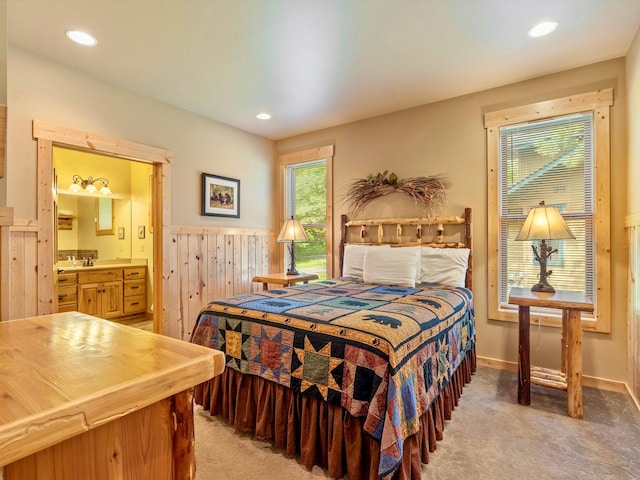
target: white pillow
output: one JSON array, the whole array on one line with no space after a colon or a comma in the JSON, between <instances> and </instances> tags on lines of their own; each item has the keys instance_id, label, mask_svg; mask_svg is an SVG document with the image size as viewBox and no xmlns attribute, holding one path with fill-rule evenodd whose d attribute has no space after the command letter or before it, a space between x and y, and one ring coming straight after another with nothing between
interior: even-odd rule
<instances>
[{"instance_id":1,"label":"white pillow","mask_svg":"<svg viewBox=\"0 0 640 480\"><path fill-rule=\"evenodd\" d=\"M353 277L363 280L363 269L365 252L369 250L382 249L387 249L391 247L388 245L381 245L377 246L373 245L361 245L352 244L344 246L343 269L342 275L346 277Z\"/></svg>"},{"instance_id":2,"label":"white pillow","mask_svg":"<svg viewBox=\"0 0 640 480\"><path fill-rule=\"evenodd\" d=\"M416 279L420 270L420 247L394 247L388 249L366 250L364 257L364 264L363 279L365 283L389 285L415 288Z\"/></svg>"},{"instance_id":3,"label":"white pillow","mask_svg":"<svg viewBox=\"0 0 640 480\"><path fill-rule=\"evenodd\" d=\"M460 287L464 287L470 249L466 248L445 248L421 247L421 270L419 280L420 283L434 283Z\"/></svg>"}]
</instances>

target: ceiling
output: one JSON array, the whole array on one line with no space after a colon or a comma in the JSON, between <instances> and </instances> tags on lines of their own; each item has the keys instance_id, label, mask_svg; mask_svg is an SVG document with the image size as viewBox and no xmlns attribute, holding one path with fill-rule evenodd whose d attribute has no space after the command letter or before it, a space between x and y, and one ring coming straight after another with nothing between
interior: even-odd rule
<instances>
[{"instance_id":1,"label":"ceiling","mask_svg":"<svg viewBox=\"0 0 640 480\"><path fill-rule=\"evenodd\" d=\"M181 0L7 0L9 44L89 74L120 87L275 140L544 75L625 55L640 25L640 0ZM97 37L98 45L92 48L77 46L64 37L67 29L82 29ZM551 35L534 40L526 31L541 20L556 20L560 26ZM255 119L263 110L273 116L269 121Z\"/></svg>"}]
</instances>

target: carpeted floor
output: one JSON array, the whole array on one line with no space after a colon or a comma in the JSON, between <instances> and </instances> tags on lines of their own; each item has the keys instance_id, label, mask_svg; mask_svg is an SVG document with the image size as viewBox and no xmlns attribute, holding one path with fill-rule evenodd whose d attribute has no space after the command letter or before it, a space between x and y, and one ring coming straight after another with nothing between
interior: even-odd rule
<instances>
[{"instance_id":1,"label":"carpeted floor","mask_svg":"<svg viewBox=\"0 0 640 480\"><path fill-rule=\"evenodd\" d=\"M584 420L577 420L566 416L566 393L536 386L532 387L532 405L527 407L517 404L517 374L480 366L471 383L466 386L452 419L445 427L444 438L430 456L430 462L422 468L422 480L468 479L472 480L499 479L563 480L640 479L640 415L632 401L623 394L588 388L584 389ZM196 479L201 480L238 480L253 479L276 480L291 479L300 480L329 478L320 467L310 470L299 464L297 460L271 448L269 444L253 440L251 436L238 434L221 419L213 418L197 406L195 416L196 450Z\"/></svg>"}]
</instances>

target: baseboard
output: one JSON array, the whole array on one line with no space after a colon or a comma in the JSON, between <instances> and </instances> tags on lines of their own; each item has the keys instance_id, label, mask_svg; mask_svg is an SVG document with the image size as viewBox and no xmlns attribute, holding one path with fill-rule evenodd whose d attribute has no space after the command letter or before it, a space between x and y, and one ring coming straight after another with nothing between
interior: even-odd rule
<instances>
[{"instance_id":1,"label":"baseboard","mask_svg":"<svg viewBox=\"0 0 640 480\"><path fill-rule=\"evenodd\" d=\"M627 394L630 396L636 407L639 412L640 410L640 403L634 394L629 387L630 386L626 383L625 382L626 390Z\"/></svg>"},{"instance_id":2,"label":"baseboard","mask_svg":"<svg viewBox=\"0 0 640 480\"><path fill-rule=\"evenodd\" d=\"M584 375L582 376L583 386L621 393L630 394L627 384L623 382ZM512 362L485 357L477 356L477 364L479 365L502 370L517 372L518 368L517 362ZM639 405L633 395L630 395L637 407Z\"/></svg>"}]
</instances>

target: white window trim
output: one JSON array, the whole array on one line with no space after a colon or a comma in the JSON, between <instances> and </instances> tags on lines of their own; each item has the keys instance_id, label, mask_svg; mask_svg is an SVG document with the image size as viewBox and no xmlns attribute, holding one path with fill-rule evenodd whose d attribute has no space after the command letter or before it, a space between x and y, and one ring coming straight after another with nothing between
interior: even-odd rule
<instances>
[{"instance_id":1,"label":"white window trim","mask_svg":"<svg viewBox=\"0 0 640 480\"><path fill-rule=\"evenodd\" d=\"M582 330L611 333L611 251L610 228L610 107L613 103L613 88L607 89L486 113L484 117L487 139L488 188L488 310L490 319L514 322L518 322L517 307L507 309L499 306L498 286L499 196L499 129L504 126L583 112L594 112L594 163L595 169L594 188L595 194L594 217L594 227L596 272L595 276L596 308L593 318L582 318ZM556 314L544 311L531 316L533 323L550 326L562 327L561 311Z\"/></svg>"},{"instance_id":2,"label":"white window trim","mask_svg":"<svg viewBox=\"0 0 640 480\"><path fill-rule=\"evenodd\" d=\"M285 195L286 167L295 164L310 162L316 160L326 160L326 197L327 201L326 210L326 240L327 250L326 254L327 278L331 278L335 276L334 272L333 249L333 180L332 167L334 151L334 145L328 145L304 150L281 155L278 158L279 174L278 179L279 203L279 221L278 225L283 225L285 218ZM280 270L284 272L284 247L282 248L279 263Z\"/></svg>"}]
</instances>

